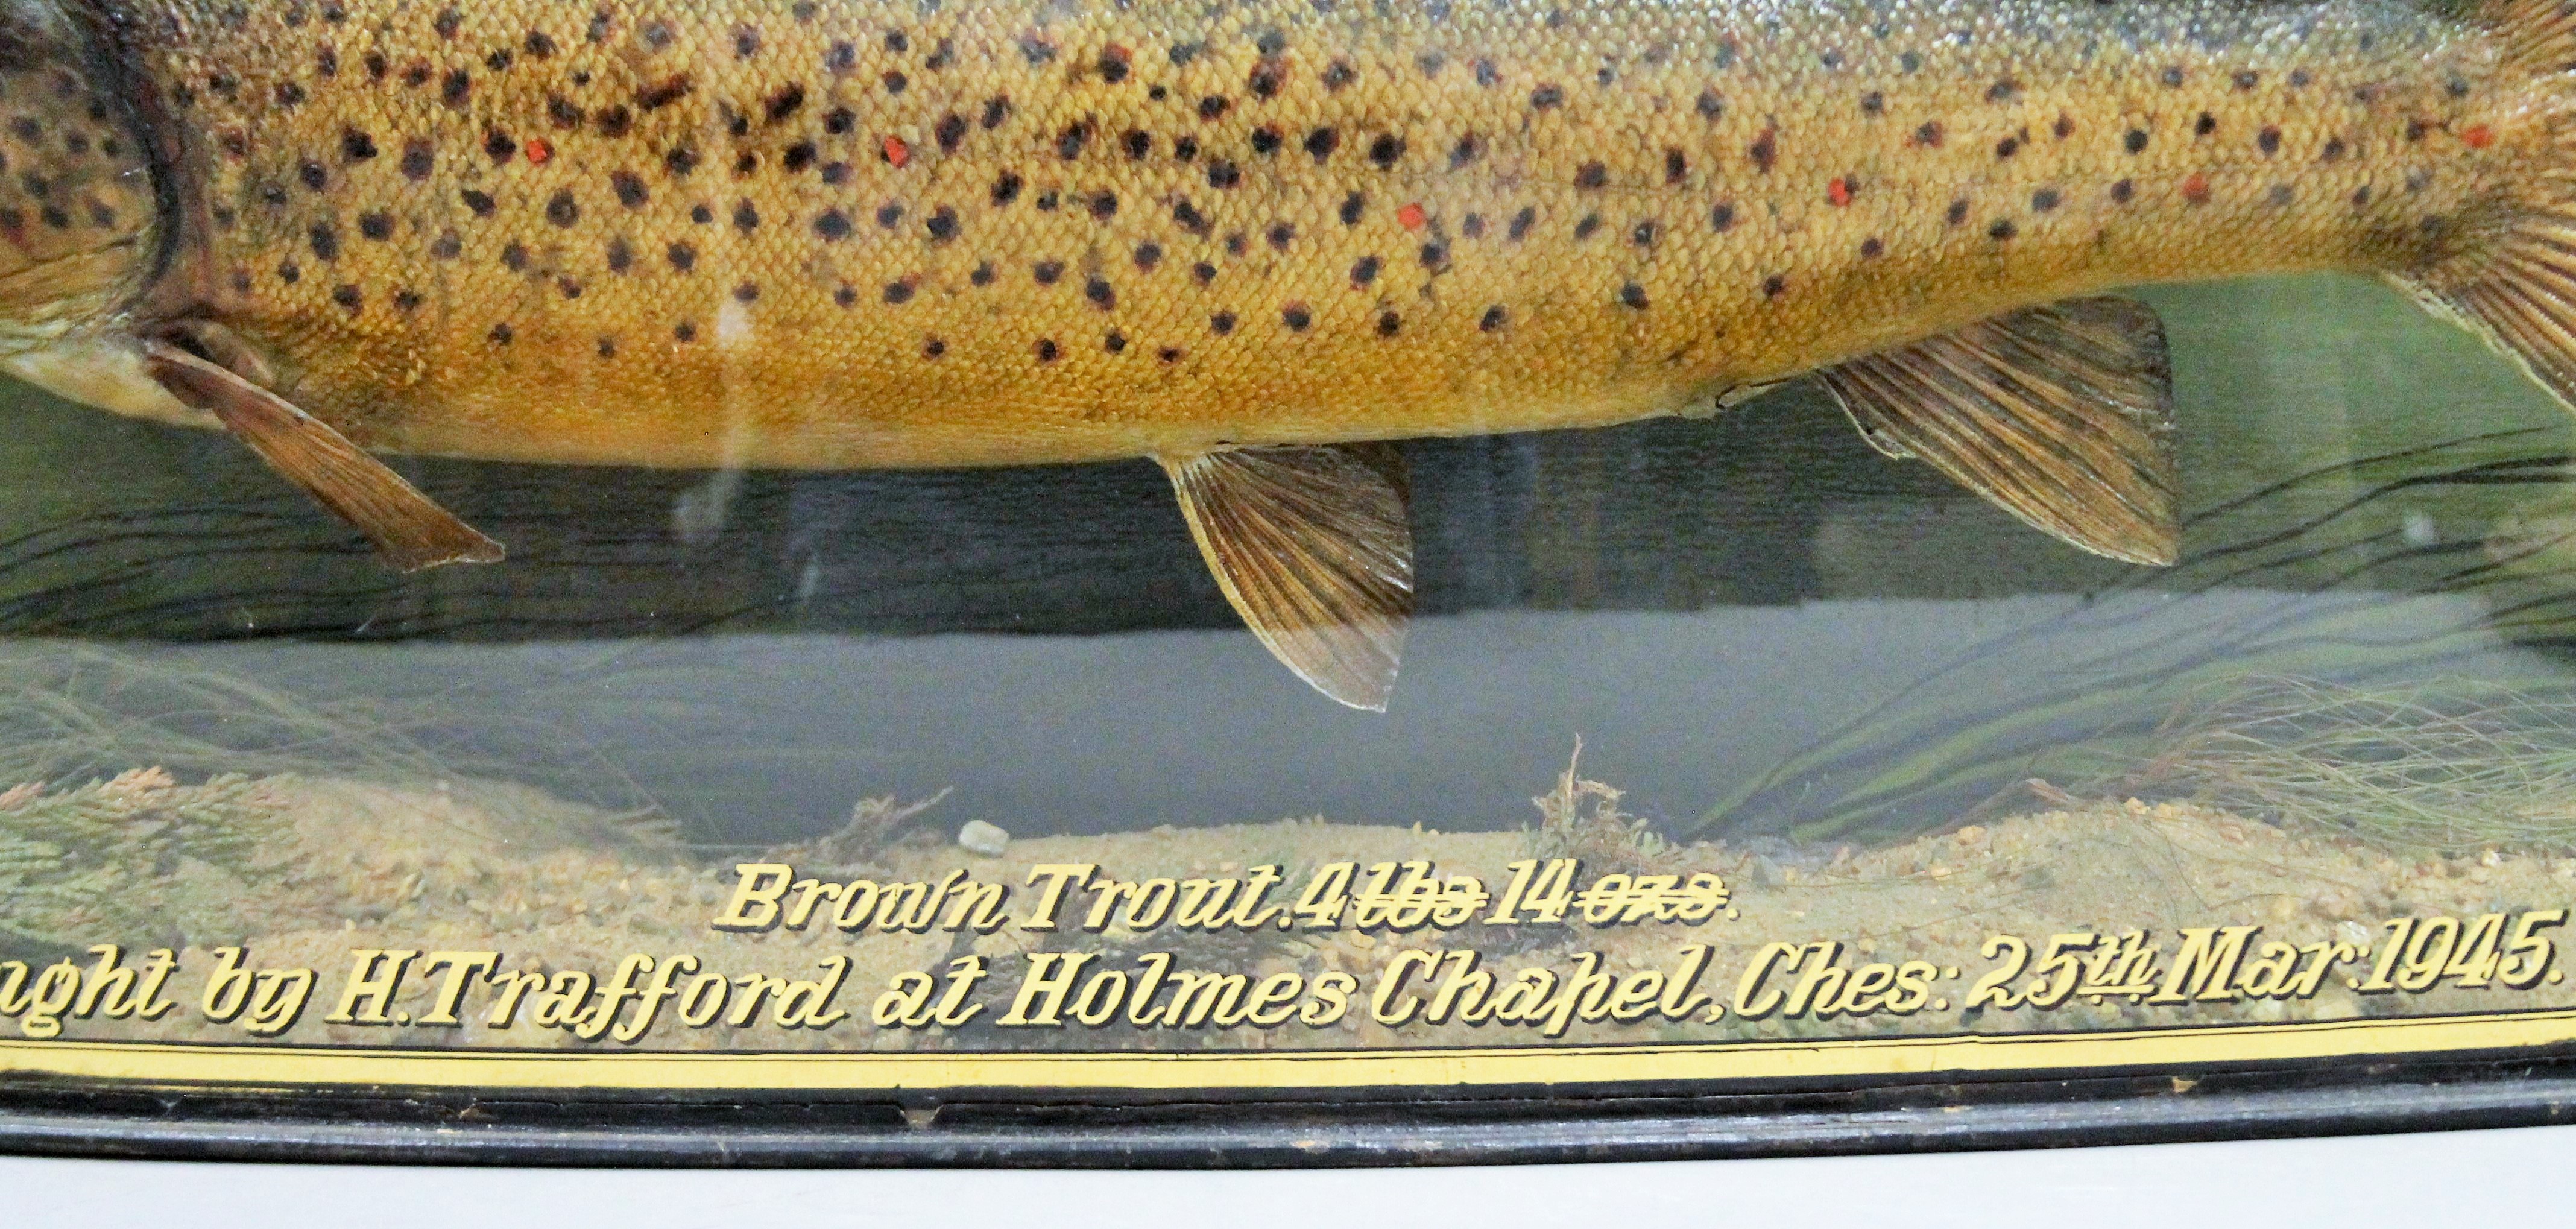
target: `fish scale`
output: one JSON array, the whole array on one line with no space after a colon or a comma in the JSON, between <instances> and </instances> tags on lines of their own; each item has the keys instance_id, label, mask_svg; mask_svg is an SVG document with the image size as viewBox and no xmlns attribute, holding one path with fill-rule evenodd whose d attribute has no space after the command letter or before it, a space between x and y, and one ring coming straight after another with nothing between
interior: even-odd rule
<instances>
[{"instance_id":1,"label":"fish scale","mask_svg":"<svg viewBox=\"0 0 2576 1229\"><path fill-rule=\"evenodd\" d=\"M2488 337L2562 397L2576 385L2576 213L2564 172L2576 123L2576 15L2538 0L2427 8L2386 0L1876 0L1495 0L1414 5L1146 0L554 2L11 0L0 66L14 125L110 124L149 165L83 164L98 220L9 238L37 275L0 279L11 370L112 409L223 423L408 567L500 553L364 455L367 448L544 462L825 468L1043 463L1151 456L1164 464L1218 582L1274 653L1337 699L1382 706L1412 605L1402 481L1374 454L1328 448L1416 436L1590 426L1700 409L1812 370L1882 450L1926 461L2033 525L2098 554L2169 563L2179 550L2163 331L2150 312L2099 295L2128 284L2319 268L2379 273ZM64 185L0 179L0 220L64 206ZM58 101L21 101L45 73L73 81Z\"/></svg>"}]
</instances>

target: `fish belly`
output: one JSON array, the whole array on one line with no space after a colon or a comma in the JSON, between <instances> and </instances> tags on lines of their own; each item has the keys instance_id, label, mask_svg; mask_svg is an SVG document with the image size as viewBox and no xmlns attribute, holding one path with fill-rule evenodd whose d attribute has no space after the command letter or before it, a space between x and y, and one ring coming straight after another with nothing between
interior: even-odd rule
<instances>
[{"instance_id":1,"label":"fish belly","mask_svg":"<svg viewBox=\"0 0 2576 1229\"><path fill-rule=\"evenodd\" d=\"M2029 305L2123 284L2296 268L2400 269L2442 257L2479 226L2501 155L2471 122L2508 88L2487 35L2395 3L1660 3L1641 0L1403 4L1022 0L934 5L845 0L631 3L182 0L127 25L181 202L177 260L143 311L222 324L275 369L277 390L367 447L550 462L818 467L1021 463L1603 424L1658 414Z\"/></svg>"}]
</instances>

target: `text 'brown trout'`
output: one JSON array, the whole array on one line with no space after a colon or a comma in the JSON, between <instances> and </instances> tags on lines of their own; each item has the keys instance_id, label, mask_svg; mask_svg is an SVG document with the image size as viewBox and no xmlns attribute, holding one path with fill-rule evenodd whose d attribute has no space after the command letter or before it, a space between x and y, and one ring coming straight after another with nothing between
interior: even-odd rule
<instances>
[{"instance_id":1,"label":"text 'brown trout'","mask_svg":"<svg viewBox=\"0 0 2576 1229\"><path fill-rule=\"evenodd\" d=\"M2165 564L2179 549L2165 342L2151 311L2099 293L2126 284L2303 269L2374 271L2493 341L2563 400L2576 390L2576 5L2526 0L2433 9L2389 0L1441 0L1393 5L1292 0L579 0L0 0L0 351L30 381L119 411L222 424L409 569L502 553L367 455L376 450L564 463L818 468L995 465L1152 456L1167 469L1197 543L1238 612L1280 659L1323 692L1362 709L1385 706L1413 602L1402 476L1360 445L1388 439L1607 424L1716 404L1815 371L1880 450L1924 460L2043 531L2113 558Z\"/></svg>"}]
</instances>

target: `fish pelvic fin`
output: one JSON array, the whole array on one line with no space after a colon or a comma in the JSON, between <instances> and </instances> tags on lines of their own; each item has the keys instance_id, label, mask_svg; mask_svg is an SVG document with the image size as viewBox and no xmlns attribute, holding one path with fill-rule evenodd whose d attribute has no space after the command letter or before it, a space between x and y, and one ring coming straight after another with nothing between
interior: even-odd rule
<instances>
[{"instance_id":1,"label":"fish pelvic fin","mask_svg":"<svg viewBox=\"0 0 2576 1229\"><path fill-rule=\"evenodd\" d=\"M387 565L405 573L453 563L492 563L504 558L503 546L466 524L336 430L245 377L164 339L144 343L145 369L183 404L214 415L273 469L375 543Z\"/></svg>"},{"instance_id":2,"label":"fish pelvic fin","mask_svg":"<svg viewBox=\"0 0 2576 1229\"><path fill-rule=\"evenodd\" d=\"M2164 329L2152 309L2130 300L2103 296L2029 308L1824 370L1819 375L1870 443L1890 456L1918 458L2032 526L2092 553L2140 564L2171 565L2179 558L2180 524L2177 470L2171 445L2173 397Z\"/></svg>"},{"instance_id":3,"label":"fish pelvic fin","mask_svg":"<svg viewBox=\"0 0 2576 1229\"><path fill-rule=\"evenodd\" d=\"M1156 457L1169 477L1200 552L1235 611L1277 659L1319 692L1354 709L1383 712L1391 695L1415 603L1412 546L1406 495L1398 472L1363 446L1259 448Z\"/></svg>"},{"instance_id":4,"label":"fish pelvic fin","mask_svg":"<svg viewBox=\"0 0 2576 1229\"><path fill-rule=\"evenodd\" d=\"M2475 17L2492 31L2500 47L2499 76L2527 84L2506 94L2517 105L2494 125L2474 124L2452 134L2477 149L2493 143L2502 163L2496 207L2441 231L2420 267L2386 275L2430 312L2461 325L2510 359L2569 410L2576 411L2576 10L2560 0L2471 0Z\"/></svg>"}]
</instances>

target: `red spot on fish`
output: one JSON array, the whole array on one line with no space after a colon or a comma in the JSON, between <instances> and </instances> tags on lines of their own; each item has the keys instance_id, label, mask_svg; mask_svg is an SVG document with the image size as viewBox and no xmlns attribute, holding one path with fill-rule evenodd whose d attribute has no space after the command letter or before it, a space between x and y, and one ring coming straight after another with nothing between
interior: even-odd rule
<instances>
[{"instance_id":1,"label":"red spot on fish","mask_svg":"<svg viewBox=\"0 0 2576 1229\"><path fill-rule=\"evenodd\" d=\"M907 165L910 156L908 144L899 137L889 136L882 141L883 155L886 162L899 169Z\"/></svg>"},{"instance_id":2,"label":"red spot on fish","mask_svg":"<svg viewBox=\"0 0 2576 1229\"><path fill-rule=\"evenodd\" d=\"M1419 231L1427 225L1427 213L1419 203L1408 203L1399 208L1396 216L1401 225L1410 231Z\"/></svg>"},{"instance_id":3,"label":"red spot on fish","mask_svg":"<svg viewBox=\"0 0 2576 1229\"><path fill-rule=\"evenodd\" d=\"M1836 177L1828 183L1827 194L1829 202L1836 207L1849 206L1853 196L1852 188L1845 177Z\"/></svg>"},{"instance_id":4,"label":"red spot on fish","mask_svg":"<svg viewBox=\"0 0 2576 1229\"><path fill-rule=\"evenodd\" d=\"M2472 149L2485 149L2494 142L2494 134L2488 126L2481 124L2471 126L2461 132L2460 136L2463 142Z\"/></svg>"},{"instance_id":5,"label":"red spot on fish","mask_svg":"<svg viewBox=\"0 0 2576 1229\"><path fill-rule=\"evenodd\" d=\"M527 160L531 165L542 166L552 158L553 152L549 143L540 138L531 138L526 142L524 149Z\"/></svg>"},{"instance_id":6,"label":"red spot on fish","mask_svg":"<svg viewBox=\"0 0 2576 1229\"><path fill-rule=\"evenodd\" d=\"M2181 191L2186 202L2195 205L2207 204L2210 194L2210 188L2207 178L2204 174L2196 172L2187 177L2182 183Z\"/></svg>"}]
</instances>

